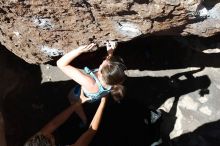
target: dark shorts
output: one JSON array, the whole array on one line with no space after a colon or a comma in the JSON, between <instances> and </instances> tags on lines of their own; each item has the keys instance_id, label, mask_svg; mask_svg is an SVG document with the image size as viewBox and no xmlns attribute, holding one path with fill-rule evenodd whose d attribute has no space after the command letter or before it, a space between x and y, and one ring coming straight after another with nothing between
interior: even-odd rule
<instances>
[{"instance_id":1,"label":"dark shorts","mask_svg":"<svg viewBox=\"0 0 220 146\"><path fill-rule=\"evenodd\" d=\"M76 86L72 88L68 95L69 100L72 101L79 101L81 92L81 86L80 85L76 85Z\"/></svg>"}]
</instances>

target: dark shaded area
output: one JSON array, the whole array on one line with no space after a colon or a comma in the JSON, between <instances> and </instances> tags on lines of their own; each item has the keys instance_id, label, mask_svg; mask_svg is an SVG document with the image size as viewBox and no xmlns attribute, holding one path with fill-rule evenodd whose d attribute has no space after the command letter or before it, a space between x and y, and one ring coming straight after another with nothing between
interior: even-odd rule
<instances>
[{"instance_id":1,"label":"dark shaded area","mask_svg":"<svg viewBox=\"0 0 220 146\"><path fill-rule=\"evenodd\" d=\"M207 38L201 38L194 36L183 37L177 36L162 36L164 37L159 36L141 37L128 42L119 43L116 52L115 50L115 55L121 56L124 60L127 67L127 69L152 70L178 69L189 67L220 67L220 63L219 59L220 57L220 53L214 53L208 54L201 52L207 49L214 49L219 47L218 43L220 39L220 35ZM106 55L106 49L101 47L98 51L89 53L82 54L80 57L75 60L75 65L82 68L86 65L85 64L91 68L97 68L102 61ZM50 62L54 65L55 63Z\"/></svg>"},{"instance_id":2,"label":"dark shaded area","mask_svg":"<svg viewBox=\"0 0 220 146\"><path fill-rule=\"evenodd\" d=\"M126 82L127 91L126 98L119 104L111 100L108 102L100 128L96 136L91 145L105 145L109 146L116 145L126 145L130 146L135 145L148 145L152 143L159 134L160 137L162 131L164 132L163 137L167 140L166 134L170 132L175 123L168 118L174 118L168 114L165 116L163 124L170 124L170 128L166 125L166 129L161 129L160 133L156 132L152 125L147 125L144 123L144 119L149 112L149 109L155 109L163 103L166 99L174 96L177 97L199 89L207 88L210 84L209 77L205 76L194 78L193 75L194 72L181 73L181 76L192 76L184 81L178 79L180 75L177 74L170 79L168 77L162 78L151 77L129 78ZM69 104L66 98L67 93L74 84L72 81L64 82L49 82L42 84L38 93L37 96L39 96L38 101L35 105L37 107L41 107L30 113L29 117L40 119L36 121L32 121L33 125L39 125L33 128L27 137L28 137L35 133L41 127L61 111ZM82 133L86 129L80 129L79 124L80 120L75 114L55 132L57 143L66 144L73 143ZM98 105L98 103L94 104L83 104L87 115L90 120L91 120ZM31 126L30 121L26 121L28 125ZM153 136L152 133L156 133Z\"/></svg>"},{"instance_id":3,"label":"dark shaded area","mask_svg":"<svg viewBox=\"0 0 220 146\"><path fill-rule=\"evenodd\" d=\"M219 57L220 59L220 53L211 53L209 54L201 52L207 49L212 49L219 48L220 35L216 35L218 36L214 36L207 38L200 38L196 36L189 36L185 37L179 36L157 36L143 37L137 38L129 42L119 43L117 48L114 54L123 58L128 69L151 70L179 69L190 67L220 67ZM86 65L91 68L97 68L101 63L105 57L107 53L104 47L94 52L85 53L75 60L73 65L82 68ZM47 62L52 65L56 65L55 61Z\"/></svg>"},{"instance_id":4,"label":"dark shaded area","mask_svg":"<svg viewBox=\"0 0 220 146\"><path fill-rule=\"evenodd\" d=\"M218 3L220 2L217 0L203 0L203 3L202 3L207 9L211 9Z\"/></svg>"},{"instance_id":5,"label":"dark shaded area","mask_svg":"<svg viewBox=\"0 0 220 146\"><path fill-rule=\"evenodd\" d=\"M198 89L204 90L208 88L211 82L208 76L204 75L205 76L195 77L192 75L197 71L192 71L188 72L178 73L170 78L166 76L164 77L149 77L151 76L143 77L129 77L126 82L125 85L127 89L126 96L127 94L127 98L130 98L134 100L138 100L140 103L144 103L146 107L153 107L155 110L167 100L167 98L174 97L178 97L185 94L192 92ZM180 76L184 76L187 78L184 80L179 80Z\"/></svg>"},{"instance_id":6,"label":"dark shaded area","mask_svg":"<svg viewBox=\"0 0 220 146\"><path fill-rule=\"evenodd\" d=\"M135 11L119 11L121 12L117 12L117 15L121 16L128 15L134 15L139 14Z\"/></svg>"},{"instance_id":7,"label":"dark shaded area","mask_svg":"<svg viewBox=\"0 0 220 146\"><path fill-rule=\"evenodd\" d=\"M173 104L169 112L170 113L168 113L164 111L162 111L162 117L161 119L162 121L160 125L160 136L162 140L162 145L169 146L171 145L171 141L169 135L172 131L174 128L175 123L177 119L176 115L178 102L179 101L179 97L175 97ZM156 130L156 127L155 128Z\"/></svg>"},{"instance_id":8,"label":"dark shaded area","mask_svg":"<svg viewBox=\"0 0 220 146\"><path fill-rule=\"evenodd\" d=\"M156 142L158 146L161 143L161 145L167 146L171 146L171 141L169 135L170 133L174 128L175 123L177 118L176 116L177 108L179 97L175 97L173 104L169 112L165 112L165 111L160 109L158 112L158 110L154 110L150 109L150 110L148 113L148 114L145 119L148 121L146 122L145 122L148 127L148 130L150 134L148 135L148 139L151 139L151 144L155 145ZM151 121L153 116L152 117L152 112L156 113L161 116L158 116L157 120L154 122L155 121ZM160 114L158 114L159 113L160 111ZM159 142L160 140L161 142ZM142 145L144 145L143 143Z\"/></svg>"},{"instance_id":9,"label":"dark shaded area","mask_svg":"<svg viewBox=\"0 0 220 146\"><path fill-rule=\"evenodd\" d=\"M149 0L135 0L133 1L139 4L148 4L149 2Z\"/></svg>"},{"instance_id":10,"label":"dark shaded area","mask_svg":"<svg viewBox=\"0 0 220 146\"><path fill-rule=\"evenodd\" d=\"M220 36L218 36L207 38L200 38L192 36L193 37L182 37L166 36L162 37L154 36L149 37L137 39L127 43L119 44L118 49L116 53L124 59L128 69L151 70L177 69L181 68L192 67L199 67L203 66L208 67L220 67L220 61L219 63L220 53L206 54L199 50L199 51L194 49L196 44L200 43L202 47L202 44L204 47L211 49L215 47L217 43L220 38Z\"/></svg>"},{"instance_id":11,"label":"dark shaded area","mask_svg":"<svg viewBox=\"0 0 220 146\"><path fill-rule=\"evenodd\" d=\"M70 105L69 101L67 100L67 96L71 88L76 84L71 80L68 81L50 82L43 83L39 88L38 92L36 93L37 99L32 105L34 105L32 113L29 114L30 119L34 119L36 120L32 120L33 125L29 125L31 126L38 125L34 128L30 130L27 130L28 134L25 140L26 140L31 136L37 132L47 123L51 120ZM75 112L72 117L69 119L60 127L54 133L56 140L57 143L64 143L69 144L76 140L78 136L82 133L84 129L79 129L79 125L80 119L76 116ZM27 120L27 124L29 123Z\"/></svg>"},{"instance_id":12,"label":"dark shaded area","mask_svg":"<svg viewBox=\"0 0 220 146\"><path fill-rule=\"evenodd\" d=\"M137 145L150 144L151 139L147 139L147 135L149 135L148 127L144 124L145 110L146 109L143 105L143 104L138 103L135 101L127 99L128 100L125 100L119 104L115 103L116 104L109 104L106 109L105 115L102 122L100 129L100 130L95 138L91 144L92 146L103 145L109 146L130 145Z\"/></svg>"},{"instance_id":13,"label":"dark shaded area","mask_svg":"<svg viewBox=\"0 0 220 146\"><path fill-rule=\"evenodd\" d=\"M168 133L172 130L176 120L175 115L179 96L201 89L201 96L209 93L208 88L211 83L209 77L206 75L195 77L192 75L197 72L202 71L204 67L219 67L219 54L206 54L196 50L193 44L194 37L173 37L169 36L163 37L150 37L136 39L130 42L120 43L115 53L123 58L128 69L151 70L179 69L189 67L200 67L200 69L193 71L178 73L171 77L166 76L162 77L153 77L149 76L141 77L128 77L125 84L127 90L125 99L119 104L111 100L108 102L101 125L98 132L91 145L98 146L125 146L144 146L149 145L160 137L166 142L166 145L172 144L177 145L181 143L181 137L177 140L171 143L168 137ZM41 84L41 74L39 66L30 65L21 60L10 53L5 49L0 49L1 53L5 57L0 57L0 73L3 80L0 86L0 94L3 94L1 101L3 109L7 132L6 134L9 146L21 146L28 138L34 134L56 115L69 105L66 96L71 88L76 84L72 81L49 82ZM74 113L73 116L67 121L55 132L55 136L58 143L65 144L73 143L82 133L85 129L79 129L79 119ZM163 112L162 118L154 125L146 125L144 119L149 116L149 112L158 108L164 101L171 97L175 97L176 100L170 113ZM82 68L86 63L91 68L97 68L106 54L105 48L102 48L96 52L87 53L76 59L75 65ZM85 111L89 119L91 120L99 103L94 104L84 104ZM203 45L208 45L214 39L218 40L219 35L211 39L199 38ZM195 137L185 136L192 139ZM50 62L50 64L55 64L55 62ZM184 76L184 80L179 79Z\"/></svg>"},{"instance_id":14,"label":"dark shaded area","mask_svg":"<svg viewBox=\"0 0 220 146\"><path fill-rule=\"evenodd\" d=\"M201 126L192 132L184 134L172 140L172 145L179 146L214 146L219 146L220 144L220 137L219 139L220 131L220 120L217 121L209 123L207 123Z\"/></svg>"},{"instance_id":15,"label":"dark shaded area","mask_svg":"<svg viewBox=\"0 0 220 146\"><path fill-rule=\"evenodd\" d=\"M118 104L110 100L104 114L103 120L98 133L91 145L138 145L149 145L161 135L166 141L167 135L172 129L175 123L175 117L165 113L161 122L154 125L146 125L143 120L149 112L149 107L154 110L159 106L168 98L173 96L178 97L193 91L206 88L210 85L210 81L207 76L193 78L193 73L200 71L203 69L196 71L177 74L170 78L166 77L157 78L153 77L130 78L126 81L127 95L125 99L119 104ZM50 82L42 84L38 93L39 98L35 104L35 107L42 107L36 109L30 113L29 117L32 117L32 122L26 121L28 126L32 126L28 123L35 125L35 128L26 130L30 133L27 138L34 134L41 127L66 107L69 105L65 97L70 89L75 84L71 81L65 82ZM82 133L86 129L79 129L79 119L74 113L73 116L55 132L57 142L64 144L73 143ZM84 107L87 115L91 121L98 104L85 104ZM178 80L180 76L185 76L188 78L184 81ZM161 129L159 128L160 124L165 125L166 129ZM155 131L158 127L160 131Z\"/></svg>"},{"instance_id":16,"label":"dark shaded area","mask_svg":"<svg viewBox=\"0 0 220 146\"><path fill-rule=\"evenodd\" d=\"M41 83L41 72L39 66L29 64L25 62L13 54L1 45L0 47L0 75L1 79L0 90L0 103L1 111L3 115L5 122L6 135L8 146L17 146L22 144L22 140L24 139L26 134L23 129L32 129L26 125L26 121L30 121L29 116L32 111L31 104L36 97L33 95L40 85Z\"/></svg>"}]
</instances>

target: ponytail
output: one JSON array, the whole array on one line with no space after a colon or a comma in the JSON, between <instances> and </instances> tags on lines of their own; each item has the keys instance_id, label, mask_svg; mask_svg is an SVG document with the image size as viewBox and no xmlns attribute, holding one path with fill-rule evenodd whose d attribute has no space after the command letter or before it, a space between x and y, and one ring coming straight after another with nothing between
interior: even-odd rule
<instances>
[{"instance_id":1,"label":"ponytail","mask_svg":"<svg viewBox=\"0 0 220 146\"><path fill-rule=\"evenodd\" d=\"M124 71L126 70L126 66L125 66L123 61L122 58L114 56L110 56L112 57L108 57L107 60L108 61L107 65L103 66L101 70L102 78L106 84L107 84L112 86L111 90L111 94L114 100L118 102L123 98L125 93L125 89L123 85L122 84L126 78L126 75Z\"/></svg>"},{"instance_id":2,"label":"ponytail","mask_svg":"<svg viewBox=\"0 0 220 146\"><path fill-rule=\"evenodd\" d=\"M120 102L121 99L123 99L125 93L125 89L123 85L119 84L115 85L113 85L111 89L111 94L113 98L116 102Z\"/></svg>"}]
</instances>

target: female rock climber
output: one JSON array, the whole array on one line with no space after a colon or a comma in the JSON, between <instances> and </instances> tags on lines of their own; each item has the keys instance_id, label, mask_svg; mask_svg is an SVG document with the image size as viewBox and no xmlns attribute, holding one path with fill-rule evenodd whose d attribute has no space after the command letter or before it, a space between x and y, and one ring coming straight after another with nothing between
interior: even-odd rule
<instances>
[{"instance_id":1,"label":"female rock climber","mask_svg":"<svg viewBox=\"0 0 220 146\"><path fill-rule=\"evenodd\" d=\"M89 102L91 103L101 99L103 96L107 96L111 94L116 101L120 101L124 95L124 87L122 84L126 77L125 72L125 66L122 59L118 57L113 56L114 51L116 47L116 42L112 41L107 41L106 45L108 54L106 58L99 67L98 69L90 70L87 66L82 70L71 65L70 64L72 61L83 53L89 52L95 45L94 43L88 44L90 45L81 46L76 49L74 49L60 58L57 62L57 66L68 76L80 85L73 87L68 96L69 100L73 104L77 102ZM87 118L81 105L77 107L76 111L85 126L87 123Z\"/></svg>"}]
</instances>

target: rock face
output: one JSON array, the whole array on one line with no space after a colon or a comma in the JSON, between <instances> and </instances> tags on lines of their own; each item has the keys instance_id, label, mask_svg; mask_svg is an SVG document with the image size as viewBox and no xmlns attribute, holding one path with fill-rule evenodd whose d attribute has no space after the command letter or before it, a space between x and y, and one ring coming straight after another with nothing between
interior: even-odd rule
<instances>
[{"instance_id":1,"label":"rock face","mask_svg":"<svg viewBox=\"0 0 220 146\"><path fill-rule=\"evenodd\" d=\"M12 52L26 61L26 62L35 64L48 62L55 57L61 55L67 51L83 44L87 44L93 42L97 43L99 47L103 45L105 40L109 40L128 41L136 37L151 34L180 35L178 34L187 35L193 34L200 36L211 36L220 31L220 14L218 0L212 2L212 7L208 10L203 4L207 1L197 0L113 0L1 0L0 5L0 42Z\"/></svg>"}]
</instances>

